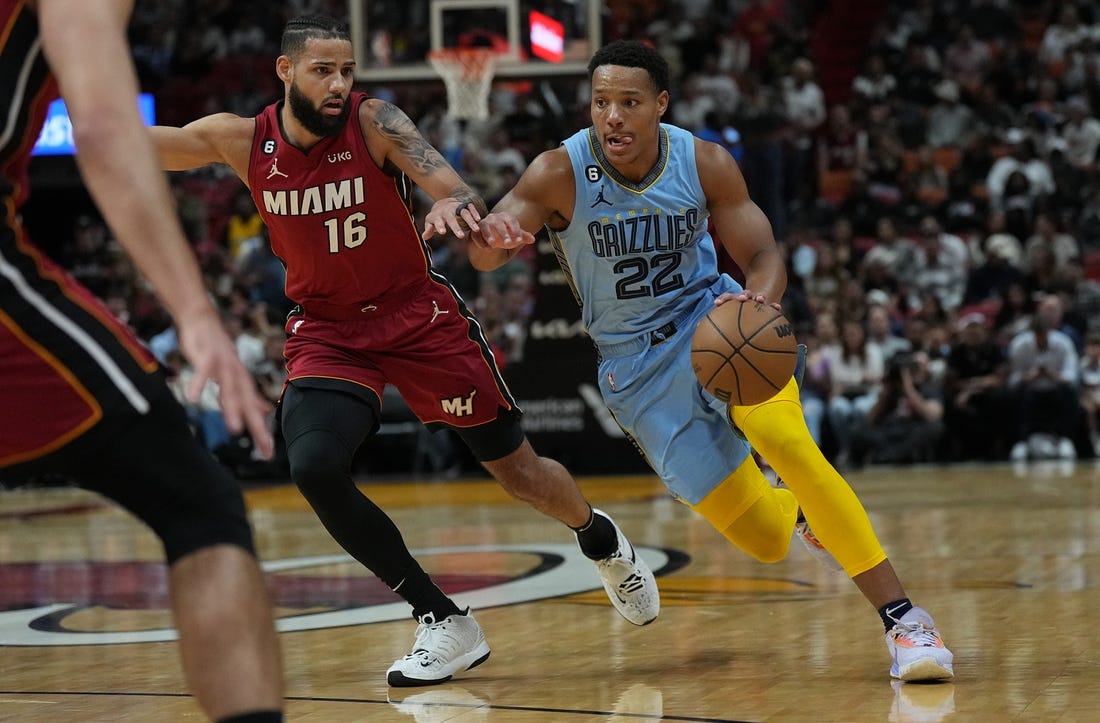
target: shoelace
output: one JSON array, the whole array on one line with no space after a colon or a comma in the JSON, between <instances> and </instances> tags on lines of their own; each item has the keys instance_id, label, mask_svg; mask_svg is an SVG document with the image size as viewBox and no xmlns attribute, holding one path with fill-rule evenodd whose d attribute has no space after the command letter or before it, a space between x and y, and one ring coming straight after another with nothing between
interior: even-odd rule
<instances>
[{"instance_id":1,"label":"shoelace","mask_svg":"<svg viewBox=\"0 0 1100 723\"><path fill-rule=\"evenodd\" d=\"M920 646L937 647L940 641L939 637L935 630L927 627L922 622L903 622L899 621L895 623L896 637L903 637L915 644Z\"/></svg>"},{"instance_id":2,"label":"shoelace","mask_svg":"<svg viewBox=\"0 0 1100 723\"><path fill-rule=\"evenodd\" d=\"M622 593L634 593L644 588L645 584L644 579L636 573L633 573L617 586Z\"/></svg>"},{"instance_id":3,"label":"shoelace","mask_svg":"<svg viewBox=\"0 0 1100 723\"><path fill-rule=\"evenodd\" d=\"M450 658L459 646L458 639L449 628L447 619L436 622L430 613L422 617L417 628L413 651L405 658L430 657L445 660Z\"/></svg>"}]
</instances>

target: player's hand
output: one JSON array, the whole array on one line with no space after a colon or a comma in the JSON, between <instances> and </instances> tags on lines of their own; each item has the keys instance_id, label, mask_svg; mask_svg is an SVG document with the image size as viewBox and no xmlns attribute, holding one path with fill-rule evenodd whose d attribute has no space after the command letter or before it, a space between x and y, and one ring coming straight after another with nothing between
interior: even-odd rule
<instances>
[{"instance_id":1,"label":"player's hand","mask_svg":"<svg viewBox=\"0 0 1100 723\"><path fill-rule=\"evenodd\" d=\"M758 294L747 289L745 289L738 293L726 292L718 296L715 300L714 305L719 306L729 301L742 301L740 302L752 301L759 304L764 304L768 303L765 294ZM782 311L780 302L773 302L769 305L777 311Z\"/></svg>"},{"instance_id":2,"label":"player's hand","mask_svg":"<svg viewBox=\"0 0 1100 723\"><path fill-rule=\"evenodd\" d=\"M192 314L177 320L179 338L181 350L194 369L194 375L186 391L188 399L194 402L198 400L207 381L212 380L218 384L221 409L226 425L230 432L237 434L247 429L258 453L266 459L272 456L274 445L267 421L272 406L258 394L255 381L240 360L235 346L228 336L213 308L206 312Z\"/></svg>"},{"instance_id":3,"label":"player's hand","mask_svg":"<svg viewBox=\"0 0 1100 723\"><path fill-rule=\"evenodd\" d=\"M447 197L436 201L425 218L425 228L422 235L422 239L426 240L436 235L443 235L452 234L459 238L465 238L467 231L476 230L481 219L479 212L473 203L468 203L464 206L460 200L451 197Z\"/></svg>"},{"instance_id":4,"label":"player's hand","mask_svg":"<svg viewBox=\"0 0 1100 723\"><path fill-rule=\"evenodd\" d=\"M536 242L534 234L524 230L515 216L509 213L495 212L487 215L480 220L477 228L472 235L474 242L483 247L511 250Z\"/></svg>"}]
</instances>

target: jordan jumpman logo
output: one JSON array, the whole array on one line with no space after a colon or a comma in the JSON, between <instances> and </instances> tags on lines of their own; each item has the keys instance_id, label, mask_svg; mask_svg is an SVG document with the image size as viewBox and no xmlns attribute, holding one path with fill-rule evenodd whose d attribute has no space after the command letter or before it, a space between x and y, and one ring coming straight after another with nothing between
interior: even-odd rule
<instances>
[{"instance_id":1,"label":"jordan jumpman logo","mask_svg":"<svg viewBox=\"0 0 1100 723\"><path fill-rule=\"evenodd\" d=\"M434 299L432 302L433 308L433 312L432 317L429 323L434 322L439 315L444 314L448 314L450 310L442 310L438 307L437 303Z\"/></svg>"}]
</instances>

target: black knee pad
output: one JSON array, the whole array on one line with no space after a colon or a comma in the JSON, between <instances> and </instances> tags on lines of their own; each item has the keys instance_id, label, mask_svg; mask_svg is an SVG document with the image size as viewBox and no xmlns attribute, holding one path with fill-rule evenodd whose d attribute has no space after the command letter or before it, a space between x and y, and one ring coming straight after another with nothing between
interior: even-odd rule
<instances>
[{"instance_id":1,"label":"black knee pad","mask_svg":"<svg viewBox=\"0 0 1100 723\"><path fill-rule=\"evenodd\" d=\"M284 393L281 405L282 432L286 442L291 479L308 498L312 494L323 494L326 488L349 475L355 453L366 437L378 429L381 417L380 404L376 396L359 392L359 388L352 389L317 384L328 380L296 380L290 384Z\"/></svg>"},{"instance_id":2,"label":"black knee pad","mask_svg":"<svg viewBox=\"0 0 1100 723\"><path fill-rule=\"evenodd\" d=\"M354 450L349 450L337 435L326 429L312 429L297 435L293 442L288 442L289 468L291 479L307 498L322 494L336 482L350 476Z\"/></svg>"},{"instance_id":3,"label":"black knee pad","mask_svg":"<svg viewBox=\"0 0 1100 723\"><path fill-rule=\"evenodd\" d=\"M78 484L113 499L149 526L161 538L169 564L200 548L220 544L232 544L254 553L253 541L239 483L195 437L188 424L185 412L166 389L163 395L151 401L151 410L144 415L111 416L76 444L65 456L79 462L70 465Z\"/></svg>"},{"instance_id":4,"label":"black knee pad","mask_svg":"<svg viewBox=\"0 0 1100 723\"><path fill-rule=\"evenodd\" d=\"M455 428L456 432L479 462L493 461L504 457L516 450L523 442L525 436L521 423L521 414L515 409L508 410L501 408L496 419L480 426L468 428Z\"/></svg>"},{"instance_id":5,"label":"black knee pad","mask_svg":"<svg viewBox=\"0 0 1100 723\"><path fill-rule=\"evenodd\" d=\"M167 561L170 565L185 555L210 546L228 544L241 548L254 555L255 551L252 530L248 521L243 499L236 486L220 485L214 492L190 499L182 506L167 510L162 519L153 518L147 521L160 538L164 546Z\"/></svg>"}]
</instances>

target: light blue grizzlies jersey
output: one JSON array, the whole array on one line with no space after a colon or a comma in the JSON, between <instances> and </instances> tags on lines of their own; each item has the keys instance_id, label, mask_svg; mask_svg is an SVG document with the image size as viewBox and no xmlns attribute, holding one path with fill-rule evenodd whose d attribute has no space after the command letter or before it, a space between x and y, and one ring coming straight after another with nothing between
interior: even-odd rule
<instances>
[{"instance_id":1,"label":"light blue grizzlies jersey","mask_svg":"<svg viewBox=\"0 0 1100 723\"><path fill-rule=\"evenodd\" d=\"M600 350L599 386L606 405L674 495L695 505L747 460L749 447L733 433L725 418L725 405L702 389L691 366L690 347L694 326L711 309L718 294L742 290L728 275L719 275L714 241L707 230L708 209L698 176L693 136L682 128L660 125L658 160L650 174L638 185L625 179L607 162L592 128L574 135L564 142L574 169L576 193L572 219L566 231L549 231L555 250L581 304L583 323Z\"/></svg>"},{"instance_id":2,"label":"light blue grizzlies jersey","mask_svg":"<svg viewBox=\"0 0 1100 723\"><path fill-rule=\"evenodd\" d=\"M662 123L659 133L660 150L658 160L650 174L639 183L628 181L605 160L593 127L577 133L564 141L575 175L576 198L571 222L566 230L549 234L582 305L582 319L588 333L599 346L625 341L657 330L687 314L700 292L717 280L717 260L713 239L707 231L709 214L698 177L692 133Z\"/></svg>"}]
</instances>

